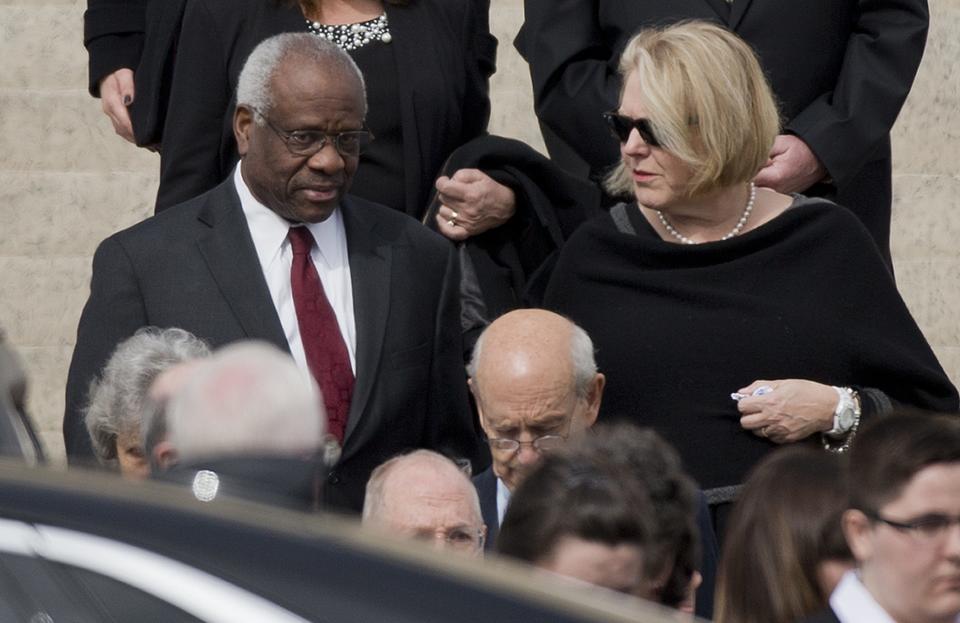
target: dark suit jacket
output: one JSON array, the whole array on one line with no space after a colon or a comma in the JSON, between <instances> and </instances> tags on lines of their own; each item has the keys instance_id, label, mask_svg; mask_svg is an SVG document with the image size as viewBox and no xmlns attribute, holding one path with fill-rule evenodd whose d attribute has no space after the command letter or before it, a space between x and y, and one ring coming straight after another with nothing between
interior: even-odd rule
<instances>
[{"instance_id":1,"label":"dark suit jacket","mask_svg":"<svg viewBox=\"0 0 960 623\"><path fill-rule=\"evenodd\" d=\"M491 466L471 479L477 491L480 503L482 518L487 528L487 534L484 551L493 551L495 543L499 530L499 517L497 509L497 478Z\"/></svg>"},{"instance_id":2,"label":"dark suit jacket","mask_svg":"<svg viewBox=\"0 0 960 623\"><path fill-rule=\"evenodd\" d=\"M88 0L88 8L84 16L84 42L89 54L89 88L91 95L99 97L99 83L104 77L121 68L134 69L135 97L129 110L137 145L152 146L159 143L164 122L178 35L186 0Z\"/></svg>"},{"instance_id":3,"label":"dark suit jacket","mask_svg":"<svg viewBox=\"0 0 960 623\"><path fill-rule=\"evenodd\" d=\"M458 292L459 268L453 246L409 217L388 208L350 196L342 204L352 279L357 336L357 376L341 459L328 477L324 498L336 507L360 510L367 476L375 466L404 449L426 447L477 460L481 448L468 406L460 340ZM245 338L260 338L288 351L288 346L259 263L231 178L210 192L106 239L94 255L90 297L81 316L67 387L64 437L70 461L92 456L82 414L89 382L101 369L115 345L143 326L180 327L217 346Z\"/></svg>"},{"instance_id":4,"label":"dark suit jacket","mask_svg":"<svg viewBox=\"0 0 960 623\"><path fill-rule=\"evenodd\" d=\"M839 619L831 608L828 607L827 609L817 614L803 620L802 623L841 623Z\"/></svg>"},{"instance_id":5,"label":"dark suit jacket","mask_svg":"<svg viewBox=\"0 0 960 623\"><path fill-rule=\"evenodd\" d=\"M405 205L390 205L418 217L422 215L438 171L453 149L485 131L489 110L487 80L494 67L496 42L486 29L486 13L478 20L476 7L487 5L489 0L417 0L406 6L385 6L393 39L390 44L395 54L404 159ZM164 128L157 210L162 210L212 188L228 175L237 159L232 123L237 82L242 66L256 45L271 36L287 32L307 32L300 8L279 6L268 0L191 0L184 15L170 95L168 121ZM370 115L388 103L370 102ZM363 188L353 191L362 196Z\"/></svg>"},{"instance_id":6,"label":"dark suit jacket","mask_svg":"<svg viewBox=\"0 0 960 623\"><path fill-rule=\"evenodd\" d=\"M537 115L545 127L551 153L561 159L560 165L578 170L572 159L583 159L595 177L618 159L618 146L604 126L599 113L617 106L620 85L616 73L618 58L630 37L641 27L695 17L727 25L755 48L781 107L786 131L802 138L822 162L837 186L836 201L857 213L889 259L890 181L890 154L889 133L910 88L924 50L928 22L927 0L735 0L730 9L724 0L525 0L525 22L514 44L530 65Z\"/></svg>"}]
</instances>

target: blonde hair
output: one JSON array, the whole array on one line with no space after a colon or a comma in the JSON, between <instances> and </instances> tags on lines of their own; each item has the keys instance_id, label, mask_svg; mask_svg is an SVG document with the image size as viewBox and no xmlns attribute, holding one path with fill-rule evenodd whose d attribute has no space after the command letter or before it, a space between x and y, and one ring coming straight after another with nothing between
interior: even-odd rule
<instances>
[{"instance_id":1,"label":"blonde hair","mask_svg":"<svg viewBox=\"0 0 960 623\"><path fill-rule=\"evenodd\" d=\"M693 172L685 192L690 197L751 180L765 162L780 127L776 103L754 52L743 40L724 28L704 21L688 21L661 28L645 29L630 40L621 57L618 70L625 85L629 75L639 80L645 107L660 145L687 164ZM632 195L633 184L626 166L621 162L607 176L605 187L613 195Z\"/></svg>"}]
</instances>

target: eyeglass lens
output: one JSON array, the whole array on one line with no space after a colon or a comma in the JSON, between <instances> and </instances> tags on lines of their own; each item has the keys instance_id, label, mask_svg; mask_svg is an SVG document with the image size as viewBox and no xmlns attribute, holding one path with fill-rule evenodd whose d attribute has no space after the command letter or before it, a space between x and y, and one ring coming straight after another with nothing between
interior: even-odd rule
<instances>
[{"instance_id":1,"label":"eyeglass lens","mask_svg":"<svg viewBox=\"0 0 960 623\"><path fill-rule=\"evenodd\" d=\"M653 132L649 119L642 118L636 119L614 112L607 112L602 115L614 135L621 143L626 143L629 139L630 134L632 130L636 129L646 144L652 147L658 147L660 144Z\"/></svg>"}]
</instances>

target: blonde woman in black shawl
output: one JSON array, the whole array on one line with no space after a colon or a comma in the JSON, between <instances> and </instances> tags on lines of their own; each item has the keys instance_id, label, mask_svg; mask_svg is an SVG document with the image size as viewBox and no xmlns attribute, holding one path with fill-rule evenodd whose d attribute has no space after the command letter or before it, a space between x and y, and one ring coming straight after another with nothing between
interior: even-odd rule
<instances>
[{"instance_id":1,"label":"blonde woman in black shawl","mask_svg":"<svg viewBox=\"0 0 960 623\"><path fill-rule=\"evenodd\" d=\"M731 500L749 468L780 444L805 443L843 451L862 421L888 411L893 402L940 411L956 411L958 396L902 300L873 240L852 213L828 201L755 187L752 180L764 164L779 127L776 106L753 50L739 38L714 24L689 22L639 33L627 46L619 64L623 82L619 107L604 116L620 142L622 161L607 179L609 189L632 199L580 228L563 249L544 294L544 306L568 315L590 334L598 349L598 364L609 380L600 420L626 419L655 428L674 444L714 505Z\"/></svg>"}]
</instances>

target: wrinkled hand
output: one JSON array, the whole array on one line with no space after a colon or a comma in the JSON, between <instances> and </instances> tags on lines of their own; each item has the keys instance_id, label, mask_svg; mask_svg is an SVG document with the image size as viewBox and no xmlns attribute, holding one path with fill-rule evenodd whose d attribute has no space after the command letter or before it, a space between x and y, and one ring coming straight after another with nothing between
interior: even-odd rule
<instances>
[{"instance_id":1,"label":"wrinkled hand","mask_svg":"<svg viewBox=\"0 0 960 623\"><path fill-rule=\"evenodd\" d=\"M838 399L836 391L830 386L803 379L787 379L783 380L758 380L737 392L749 395L738 401L738 409L742 415L740 422L744 429L779 444L796 442L816 433L830 430L833 425L833 415ZM774 391L758 396L750 395L760 386L769 386Z\"/></svg>"},{"instance_id":2,"label":"wrinkled hand","mask_svg":"<svg viewBox=\"0 0 960 623\"><path fill-rule=\"evenodd\" d=\"M439 230L446 237L455 241L461 241L499 226L508 221L514 215L516 199L513 190L497 182L478 169L459 169L452 177L442 176L436 180L436 186L441 205L436 217Z\"/></svg>"},{"instance_id":3,"label":"wrinkled hand","mask_svg":"<svg viewBox=\"0 0 960 623\"><path fill-rule=\"evenodd\" d=\"M768 161L754 179L755 185L769 188L782 193L802 192L826 176L826 170L804 141L795 135L778 135L773 144Z\"/></svg>"},{"instance_id":4,"label":"wrinkled hand","mask_svg":"<svg viewBox=\"0 0 960 623\"><path fill-rule=\"evenodd\" d=\"M132 103L135 95L134 86L134 74L132 70L127 68L121 68L102 79L99 86L102 110L110 119L117 134L131 143L135 142L128 106Z\"/></svg>"}]
</instances>

